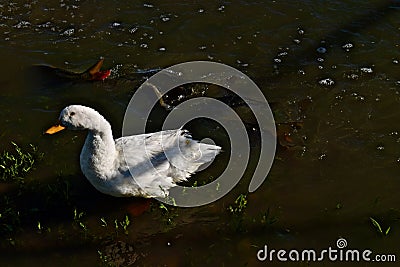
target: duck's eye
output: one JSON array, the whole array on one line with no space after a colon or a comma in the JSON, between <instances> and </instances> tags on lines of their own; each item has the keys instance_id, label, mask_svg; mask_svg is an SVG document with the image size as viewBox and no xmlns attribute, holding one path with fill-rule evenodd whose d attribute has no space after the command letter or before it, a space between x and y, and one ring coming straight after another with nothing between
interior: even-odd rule
<instances>
[{"instance_id":1,"label":"duck's eye","mask_svg":"<svg viewBox=\"0 0 400 267\"><path fill-rule=\"evenodd\" d=\"M71 117L75 115L75 112L71 112L70 115Z\"/></svg>"}]
</instances>

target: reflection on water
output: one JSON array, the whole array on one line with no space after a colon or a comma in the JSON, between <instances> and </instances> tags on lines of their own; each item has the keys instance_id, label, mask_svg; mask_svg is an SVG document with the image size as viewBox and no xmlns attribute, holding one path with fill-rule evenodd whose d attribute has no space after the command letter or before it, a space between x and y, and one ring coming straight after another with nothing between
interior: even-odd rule
<instances>
[{"instance_id":1,"label":"reflection on water","mask_svg":"<svg viewBox=\"0 0 400 267\"><path fill-rule=\"evenodd\" d=\"M61 1L17 1L0 4L0 51L2 59L0 79L0 150L12 150L11 140L24 147L30 143L37 145L44 156L35 170L29 173L23 185L2 183L0 189L1 261L2 265L37 265L57 261L58 265L113 263L120 266L131 264L143 265L192 266L219 263L254 266L258 264L256 253L265 244L274 248L324 248L334 245L338 237L345 237L351 247L368 248L381 253L396 253L400 213L398 205L400 142L398 124L400 115L399 38L399 5L397 1L230 1L165 1L161 3L137 1ZM128 207L134 200L112 198L96 192L84 178L79 169L78 159L84 138L83 133L70 132L51 138L41 135L48 125L52 125L60 110L68 104L78 103L96 108L111 122L115 137L120 136L125 108L135 90L142 82L160 69L174 64L194 60L211 60L227 64L244 72L259 85L272 107L281 137L274 164L266 182L253 194L248 195L244 213L232 214L228 210L240 194L245 194L258 157L257 126L254 133L249 129L253 154L246 175L237 188L221 200L208 206L191 209L162 207L156 202L141 216L125 220ZM39 64L52 65L80 72L100 57L105 57L104 68L113 70L111 77L103 82L71 81L47 85L29 72L30 65ZM213 166L195 177L201 182L206 182L224 166L228 156L222 154ZM161 107L156 107L148 129L155 130L169 112ZM203 123L198 125L189 125L195 137L204 131L212 138L216 125ZM392 227L388 235L379 234L368 217L376 219L384 229ZM207 91L207 95L221 97L227 96Z\"/></svg>"}]
</instances>

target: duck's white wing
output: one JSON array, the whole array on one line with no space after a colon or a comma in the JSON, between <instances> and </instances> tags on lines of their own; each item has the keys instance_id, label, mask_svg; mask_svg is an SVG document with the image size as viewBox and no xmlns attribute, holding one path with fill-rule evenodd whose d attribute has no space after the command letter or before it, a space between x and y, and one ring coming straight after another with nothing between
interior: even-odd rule
<instances>
[{"instance_id":1,"label":"duck's white wing","mask_svg":"<svg viewBox=\"0 0 400 267\"><path fill-rule=\"evenodd\" d=\"M187 131L179 129L178 130L174 130L158 132L155 136L148 137L149 143L153 144L154 143L161 139L162 151L170 164L170 174L174 181L175 182L185 181L190 175L198 170L200 166L213 160L220 151L222 149L218 146L201 143L191 138ZM154 151L157 153L160 151Z\"/></svg>"},{"instance_id":2,"label":"duck's white wing","mask_svg":"<svg viewBox=\"0 0 400 267\"><path fill-rule=\"evenodd\" d=\"M138 180L144 179L149 180L154 180L165 179L168 184L186 180L189 176L197 170L200 166L213 160L219 152L221 148L217 146L200 143L198 141L192 140L186 131L180 129L157 132L149 134L145 134L120 138L116 140L117 147L123 147L123 153L125 157L126 163L133 176L137 177Z\"/></svg>"},{"instance_id":3,"label":"duck's white wing","mask_svg":"<svg viewBox=\"0 0 400 267\"><path fill-rule=\"evenodd\" d=\"M134 136L122 137L114 141L118 152L120 161L118 171L120 174L120 179L125 181L119 181L119 183L130 184L124 188L134 191L134 189L137 193L126 192L127 195L135 195L147 197L163 197L168 195L168 190L175 185L172 178L167 175L169 167L169 163L166 161L159 161L158 164L154 164L153 155L146 150L146 139L150 134L143 134Z\"/></svg>"}]
</instances>

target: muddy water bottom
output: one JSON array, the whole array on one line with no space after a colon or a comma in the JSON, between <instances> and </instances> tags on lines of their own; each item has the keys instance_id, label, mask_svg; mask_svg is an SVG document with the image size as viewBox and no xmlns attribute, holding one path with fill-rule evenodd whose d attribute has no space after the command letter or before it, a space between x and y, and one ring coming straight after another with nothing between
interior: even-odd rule
<instances>
[{"instance_id":1,"label":"muddy water bottom","mask_svg":"<svg viewBox=\"0 0 400 267\"><path fill-rule=\"evenodd\" d=\"M398 254L400 218L398 190L400 186L399 172L400 144L400 93L399 6L397 1L329 1L289 1L269 2L249 1L215 2L209 1L148 3L129 1L100 3L93 1L15 1L0 4L0 52L3 63L0 67L0 138L1 150L13 151L13 141L27 151L29 143L36 145L43 156L25 178L23 184L8 182L0 184L1 244L0 261L2 266L72 265L149 266L200 266L207 265L262 266L272 263L257 260L257 252L266 245L271 249L317 249L335 248L338 238L345 238L348 248L372 250L374 254ZM271 105L280 137L274 164L266 180L258 190L249 195L247 188L258 159L260 144L257 133L248 125L252 153L248 169L237 187L225 197L214 203L198 208L176 208L153 201L149 210L136 217L129 214L129 207L141 201L134 199L118 199L99 194L80 173L79 155L86 133L68 132L50 137L42 135L43 131L55 122L61 109L69 104L77 103L93 107L102 113L111 123L115 138L120 136L126 106L139 85L159 69L192 60L208 60L224 63L241 70L257 83ZM103 82L50 81L29 72L31 65L46 64L81 72L97 61L99 57L105 57L104 68L113 70L111 77ZM208 135L229 152L229 141L220 134L215 124L203 121L189 125L194 137ZM223 171L229 158L228 152L218 157L214 164L193 178L205 183ZM275 258L272 264L276 266L355 266L345 262L280 262ZM156 106L147 131L155 131L170 111ZM206 90L209 96L221 97Z\"/></svg>"}]
</instances>

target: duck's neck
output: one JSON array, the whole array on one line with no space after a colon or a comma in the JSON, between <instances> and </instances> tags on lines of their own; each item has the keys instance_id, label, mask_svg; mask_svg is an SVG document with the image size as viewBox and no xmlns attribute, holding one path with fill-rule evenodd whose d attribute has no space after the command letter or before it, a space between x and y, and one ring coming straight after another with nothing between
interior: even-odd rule
<instances>
[{"instance_id":1,"label":"duck's neck","mask_svg":"<svg viewBox=\"0 0 400 267\"><path fill-rule=\"evenodd\" d=\"M84 146L82 150L80 159L82 167L82 164L91 167L89 168L98 174L104 174L104 177L99 177L103 179L107 179L107 177L113 169L116 163L116 154L117 154L110 124L104 119L99 125L102 127L98 127L94 130L89 130L88 134L86 138Z\"/></svg>"}]
</instances>

